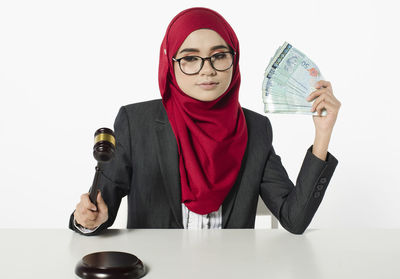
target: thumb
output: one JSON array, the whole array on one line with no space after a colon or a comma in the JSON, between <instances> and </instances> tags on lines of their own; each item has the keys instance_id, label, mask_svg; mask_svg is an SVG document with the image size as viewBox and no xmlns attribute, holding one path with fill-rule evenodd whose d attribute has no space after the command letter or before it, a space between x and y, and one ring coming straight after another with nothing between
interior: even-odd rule
<instances>
[{"instance_id":1,"label":"thumb","mask_svg":"<svg viewBox=\"0 0 400 279\"><path fill-rule=\"evenodd\" d=\"M107 205L105 203L103 199L100 190L97 196L97 203L100 210L103 211L107 209Z\"/></svg>"}]
</instances>

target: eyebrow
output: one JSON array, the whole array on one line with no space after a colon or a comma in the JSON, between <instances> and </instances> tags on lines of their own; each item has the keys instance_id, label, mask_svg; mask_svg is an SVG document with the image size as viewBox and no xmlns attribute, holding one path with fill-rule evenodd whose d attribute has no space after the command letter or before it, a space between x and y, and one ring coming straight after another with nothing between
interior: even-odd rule
<instances>
[{"instance_id":1,"label":"eyebrow","mask_svg":"<svg viewBox=\"0 0 400 279\"><path fill-rule=\"evenodd\" d=\"M193 48L186 48L182 50L178 53L189 52L199 52L199 49ZM227 49L229 48L223 45L217 45L210 48L211 51L218 49L225 48L223 49Z\"/></svg>"}]
</instances>

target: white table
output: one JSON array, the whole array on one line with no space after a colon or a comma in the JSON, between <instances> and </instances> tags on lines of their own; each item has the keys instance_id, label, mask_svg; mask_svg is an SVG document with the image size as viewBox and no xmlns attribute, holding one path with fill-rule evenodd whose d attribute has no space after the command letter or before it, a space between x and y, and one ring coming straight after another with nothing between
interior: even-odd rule
<instances>
[{"instance_id":1,"label":"white table","mask_svg":"<svg viewBox=\"0 0 400 279\"><path fill-rule=\"evenodd\" d=\"M58 278L75 278L74 269L77 262L86 254L101 251L122 251L132 253L141 259L149 271L144 278L270 278L278 279L291 278L301 279L350 278L400 278L400 230L367 229L363 230L317 230L309 229L302 235L294 235L284 230L206 230L192 231L176 229L163 229L109 230L99 236L83 236L67 229L0 229L0 262L1 278L11 279L16 278Z\"/></svg>"}]
</instances>

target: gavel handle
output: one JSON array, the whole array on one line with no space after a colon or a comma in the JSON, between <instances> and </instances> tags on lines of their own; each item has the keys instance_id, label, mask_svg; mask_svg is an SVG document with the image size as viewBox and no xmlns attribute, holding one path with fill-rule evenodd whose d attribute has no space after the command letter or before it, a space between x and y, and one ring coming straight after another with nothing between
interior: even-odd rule
<instances>
[{"instance_id":1,"label":"gavel handle","mask_svg":"<svg viewBox=\"0 0 400 279\"><path fill-rule=\"evenodd\" d=\"M96 170L94 178L93 183L89 191L89 197L91 202L97 207L97 202L98 184L98 180L101 170L99 164L99 162L95 168Z\"/></svg>"}]
</instances>

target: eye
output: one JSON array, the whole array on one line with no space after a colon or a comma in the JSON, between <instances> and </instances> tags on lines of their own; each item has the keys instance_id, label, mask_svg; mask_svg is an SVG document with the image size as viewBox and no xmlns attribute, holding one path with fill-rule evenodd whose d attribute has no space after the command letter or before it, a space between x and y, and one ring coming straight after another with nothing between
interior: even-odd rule
<instances>
[{"instance_id":1,"label":"eye","mask_svg":"<svg viewBox=\"0 0 400 279\"><path fill-rule=\"evenodd\" d=\"M196 56L185 56L187 57L183 57L182 60L184 60L186 62L194 62L200 59Z\"/></svg>"},{"instance_id":2,"label":"eye","mask_svg":"<svg viewBox=\"0 0 400 279\"><path fill-rule=\"evenodd\" d=\"M222 59L226 58L227 54L225 53L216 53L218 54L215 54L212 56L216 58L214 59Z\"/></svg>"}]
</instances>

